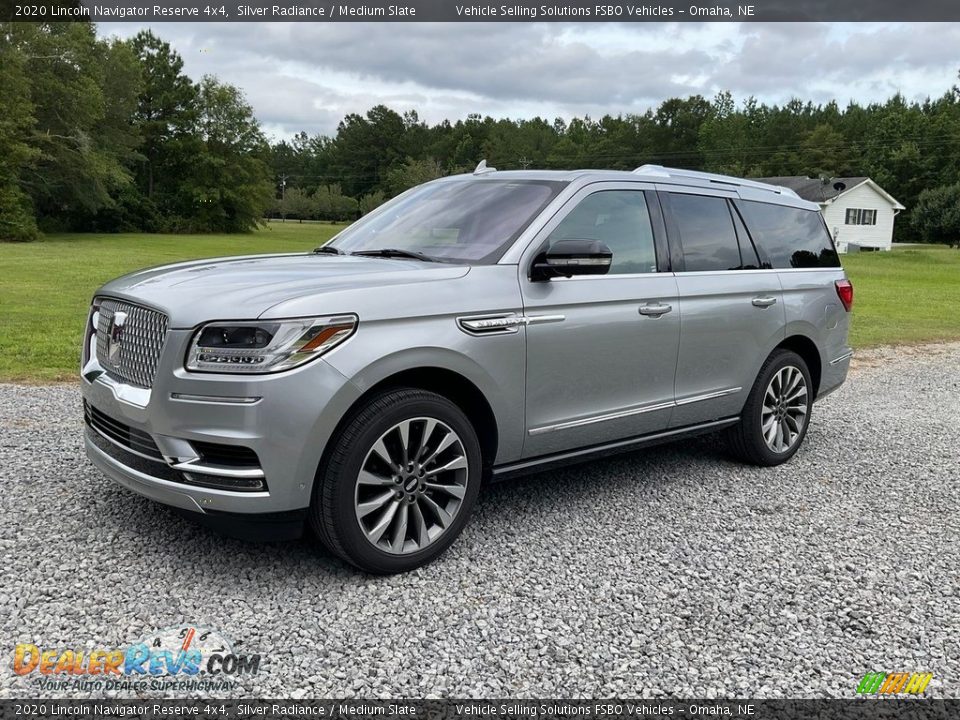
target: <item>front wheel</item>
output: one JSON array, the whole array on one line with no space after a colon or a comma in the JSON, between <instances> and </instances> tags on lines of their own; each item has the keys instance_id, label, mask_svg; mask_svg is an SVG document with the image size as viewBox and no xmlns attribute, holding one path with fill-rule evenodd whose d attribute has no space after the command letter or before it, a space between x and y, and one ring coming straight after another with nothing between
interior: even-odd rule
<instances>
[{"instance_id":1,"label":"front wheel","mask_svg":"<svg viewBox=\"0 0 960 720\"><path fill-rule=\"evenodd\" d=\"M732 454L743 461L762 466L774 466L786 462L795 454L804 439L809 423L813 398L813 389L807 363L797 354L788 350L777 350L769 357L761 369L745 404L739 423L727 431L727 441Z\"/></svg>"},{"instance_id":2,"label":"front wheel","mask_svg":"<svg viewBox=\"0 0 960 720\"><path fill-rule=\"evenodd\" d=\"M331 450L319 469L310 516L312 525L323 543L336 554L367 572L386 574L408 571L435 559L457 538L466 523L479 490L481 471L481 457L476 432L460 408L440 395L416 389L398 389L373 398L354 415L332 441Z\"/></svg>"}]
</instances>

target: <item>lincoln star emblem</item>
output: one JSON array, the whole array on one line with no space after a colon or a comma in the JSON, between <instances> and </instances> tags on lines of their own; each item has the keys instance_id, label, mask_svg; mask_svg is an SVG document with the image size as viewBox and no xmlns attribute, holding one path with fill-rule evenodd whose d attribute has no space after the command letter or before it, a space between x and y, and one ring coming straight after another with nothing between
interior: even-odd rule
<instances>
[{"instance_id":1,"label":"lincoln star emblem","mask_svg":"<svg viewBox=\"0 0 960 720\"><path fill-rule=\"evenodd\" d=\"M115 312L109 326L107 347L108 353L108 359L113 363L118 363L124 328L127 317L127 313L123 312Z\"/></svg>"}]
</instances>

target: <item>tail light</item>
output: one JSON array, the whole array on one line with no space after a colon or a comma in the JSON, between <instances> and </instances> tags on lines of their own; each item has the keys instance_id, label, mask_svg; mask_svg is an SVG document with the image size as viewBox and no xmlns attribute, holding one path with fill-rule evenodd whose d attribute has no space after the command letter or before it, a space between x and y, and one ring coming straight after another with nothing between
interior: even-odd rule
<instances>
[{"instance_id":1,"label":"tail light","mask_svg":"<svg viewBox=\"0 0 960 720\"><path fill-rule=\"evenodd\" d=\"M854 297L854 291L852 283L849 280L845 279L836 281L835 284L837 294L846 311L849 312L852 308Z\"/></svg>"}]
</instances>

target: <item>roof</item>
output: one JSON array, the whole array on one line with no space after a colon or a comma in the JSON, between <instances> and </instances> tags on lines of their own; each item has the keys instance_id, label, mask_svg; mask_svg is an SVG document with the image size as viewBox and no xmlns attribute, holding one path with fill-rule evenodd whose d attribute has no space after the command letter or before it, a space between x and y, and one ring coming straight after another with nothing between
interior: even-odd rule
<instances>
[{"instance_id":1,"label":"roof","mask_svg":"<svg viewBox=\"0 0 960 720\"><path fill-rule=\"evenodd\" d=\"M788 195L798 197L790 188L773 185L765 182L719 174L668 167L652 164L645 164L631 171L594 169L566 170L517 170L501 171L487 165L483 159L473 172L472 176L485 176L489 175L505 178L536 180L564 180L569 181L586 176L602 179L634 179L638 176L647 181L700 186L721 185L731 187L745 187L779 194L786 190Z\"/></svg>"},{"instance_id":2,"label":"roof","mask_svg":"<svg viewBox=\"0 0 960 720\"><path fill-rule=\"evenodd\" d=\"M579 187L592 182L605 181L628 181L713 189L739 193L740 198L814 209L818 208L800 197L791 188L731 176L646 164L632 171L593 169L567 170L537 170L533 169L500 171L481 162L473 173L442 177L432 182L445 182L472 177L508 180L564 181Z\"/></svg>"},{"instance_id":3,"label":"roof","mask_svg":"<svg viewBox=\"0 0 960 720\"><path fill-rule=\"evenodd\" d=\"M778 177L754 178L756 181L784 187L792 190L803 199L822 204L830 203L842 194L867 183L896 208L905 209L900 203L870 178L865 176L853 177L837 177L826 179L801 176L780 176Z\"/></svg>"},{"instance_id":4,"label":"roof","mask_svg":"<svg viewBox=\"0 0 960 720\"><path fill-rule=\"evenodd\" d=\"M690 180L697 181L709 185L716 184L750 188L780 194L786 189L791 195L798 197L793 191L783 186L774 186L770 184L748 179L743 179L727 175L665 167L660 165L646 164L633 170L632 174L650 177L671 179L679 183Z\"/></svg>"}]
</instances>

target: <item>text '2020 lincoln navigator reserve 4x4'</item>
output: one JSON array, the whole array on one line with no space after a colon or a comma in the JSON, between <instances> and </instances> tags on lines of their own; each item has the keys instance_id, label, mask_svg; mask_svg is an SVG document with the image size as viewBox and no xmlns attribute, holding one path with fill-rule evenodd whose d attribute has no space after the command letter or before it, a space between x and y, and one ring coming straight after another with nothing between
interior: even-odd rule
<instances>
[{"instance_id":1,"label":"text '2020 lincoln navigator reserve 4x4'","mask_svg":"<svg viewBox=\"0 0 960 720\"><path fill-rule=\"evenodd\" d=\"M210 519L244 517L297 531L308 521L329 550L369 572L409 570L434 558L453 542L466 523L484 477L502 477L702 432L724 430L734 455L758 465L775 465L790 459L805 438L813 401L844 382L852 352L846 342L853 293L817 207L782 188L721 176L645 166L635 171L497 172L482 165L471 175L448 177L411 189L350 226L317 252L193 261L137 272L107 283L94 297L84 344L82 370L87 454L98 467L121 484L148 497Z\"/></svg>"}]
</instances>

